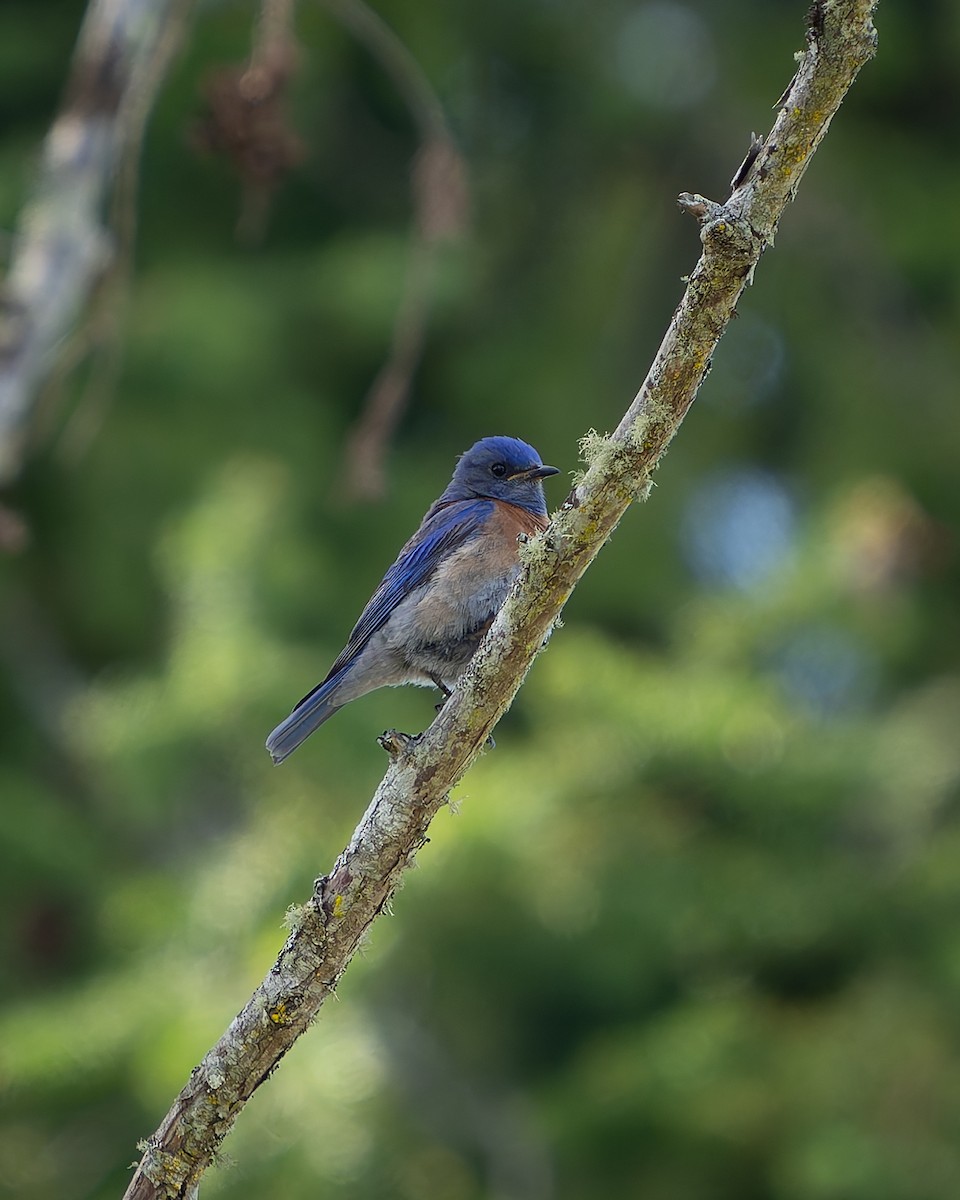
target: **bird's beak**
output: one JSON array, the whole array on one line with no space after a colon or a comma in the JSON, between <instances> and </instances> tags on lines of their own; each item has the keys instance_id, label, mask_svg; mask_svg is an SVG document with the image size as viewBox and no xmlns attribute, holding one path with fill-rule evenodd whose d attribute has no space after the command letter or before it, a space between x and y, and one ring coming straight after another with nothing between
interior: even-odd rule
<instances>
[{"instance_id":1,"label":"bird's beak","mask_svg":"<svg viewBox=\"0 0 960 1200\"><path fill-rule=\"evenodd\" d=\"M543 465L518 472L513 475L509 476L509 480L538 480L561 473L557 467Z\"/></svg>"}]
</instances>

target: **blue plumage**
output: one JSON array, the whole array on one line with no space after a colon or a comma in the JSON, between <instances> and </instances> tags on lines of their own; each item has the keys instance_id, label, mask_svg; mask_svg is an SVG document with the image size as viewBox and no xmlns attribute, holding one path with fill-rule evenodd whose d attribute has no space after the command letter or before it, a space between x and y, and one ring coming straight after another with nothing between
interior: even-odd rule
<instances>
[{"instance_id":1,"label":"blue plumage","mask_svg":"<svg viewBox=\"0 0 960 1200\"><path fill-rule=\"evenodd\" d=\"M379 687L411 683L436 686L448 695L502 603L518 569L517 539L520 533L534 533L546 526L546 506L541 480L558 470L543 465L535 449L519 439L489 436L461 456L448 487L428 511L415 535L408 541L364 609L345 646L325 679L301 700L290 715L269 736L266 745L275 762L281 762L315 729L351 700Z\"/></svg>"}]
</instances>

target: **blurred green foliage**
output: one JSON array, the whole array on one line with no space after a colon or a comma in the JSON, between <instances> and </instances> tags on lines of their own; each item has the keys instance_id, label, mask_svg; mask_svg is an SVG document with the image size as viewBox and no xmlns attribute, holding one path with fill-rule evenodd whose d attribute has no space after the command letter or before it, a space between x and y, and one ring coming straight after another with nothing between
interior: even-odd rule
<instances>
[{"instance_id":1,"label":"blurred green foliage","mask_svg":"<svg viewBox=\"0 0 960 1200\"><path fill-rule=\"evenodd\" d=\"M574 1200L610 1195L676 1200L952 1200L960 1191L960 633L957 600L960 246L948 199L960 189L956 136L960 10L949 0L884 0L880 49L834 123L644 509L630 514L581 587L488 754L467 778L403 891L319 1023L252 1101L203 1190L212 1196ZM344 439L388 350L407 265L414 126L389 79L319 5L301 5L290 116L309 153L272 198L260 240L237 243L241 189L229 163L195 149L205 79L248 55L253 9L232 3L202 4L152 120L142 163L136 277L122 315L123 371L115 390L97 388L96 355L45 394L29 469L4 503L26 523L27 544L4 559L0 640L0 1186L22 1200L118 1197L135 1148L275 957L286 906L303 899L349 835L385 765L373 737L383 727L422 728L432 713L426 692L382 692L350 706L278 771L260 747L268 729L326 670L368 594L467 444L490 431L521 435L570 472L582 432L612 427L640 381L699 247L673 201L686 188L721 199L753 129L766 129L801 42L804 3L762 0L565 0L457 5L386 0L380 7L436 87L468 166L472 226L441 255L424 357L389 457L386 502L352 503L343 489ZM0 227L12 228L58 96L83 6L80 0L7 0L0 10Z\"/></svg>"}]
</instances>

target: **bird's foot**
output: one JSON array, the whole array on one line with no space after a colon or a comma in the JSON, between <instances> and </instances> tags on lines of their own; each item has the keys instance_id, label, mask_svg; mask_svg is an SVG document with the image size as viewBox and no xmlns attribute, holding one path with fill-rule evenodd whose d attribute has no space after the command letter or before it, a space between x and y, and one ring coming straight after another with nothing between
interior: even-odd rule
<instances>
[{"instance_id":1,"label":"bird's foot","mask_svg":"<svg viewBox=\"0 0 960 1200\"><path fill-rule=\"evenodd\" d=\"M391 758L395 758L412 748L419 739L420 735L412 735L391 729L385 731L377 739L379 745Z\"/></svg>"}]
</instances>

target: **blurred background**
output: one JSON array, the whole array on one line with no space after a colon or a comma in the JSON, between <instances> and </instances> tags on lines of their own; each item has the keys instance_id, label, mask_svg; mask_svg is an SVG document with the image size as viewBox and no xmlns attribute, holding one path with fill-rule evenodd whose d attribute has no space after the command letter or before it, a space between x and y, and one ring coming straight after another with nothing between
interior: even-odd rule
<instances>
[{"instance_id":1,"label":"blurred background","mask_svg":"<svg viewBox=\"0 0 960 1200\"><path fill-rule=\"evenodd\" d=\"M381 692L351 705L279 770L262 750L264 735L325 672L374 586L468 444L488 432L523 436L566 473L578 469L578 437L612 428L638 388L699 251L697 228L674 204L683 189L722 200L754 130L766 132L802 41L806 0L526 0L377 2L402 50L357 26L356 8L300 4L291 42L249 81L256 9L230 1L199 4L160 92L143 148L138 195L127 185L115 218L136 254L98 290L40 397L23 474L3 495L0 626L0 1181L19 1200L119 1197L136 1148L276 956L286 907L304 899L350 835L386 765L375 734L426 726L435 697L415 689ZM434 824L429 847L320 1020L248 1106L202 1193L226 1200L389 1197L440 1200L953 1200L960 1192L960 631L958 609L960 235L956 231L959 10L950 0L883 0L878 58L863 71L804 181L644 507L632 510L581 586L488 753ZM0 10L0 217L5 253L60 98L84 5L78 0L5 0ZM546 483L552 506L566 495L565 477Z\"/></svg>"}]
</instances>

